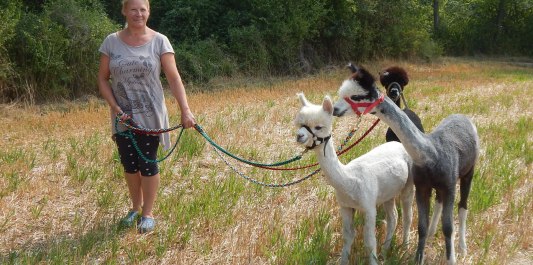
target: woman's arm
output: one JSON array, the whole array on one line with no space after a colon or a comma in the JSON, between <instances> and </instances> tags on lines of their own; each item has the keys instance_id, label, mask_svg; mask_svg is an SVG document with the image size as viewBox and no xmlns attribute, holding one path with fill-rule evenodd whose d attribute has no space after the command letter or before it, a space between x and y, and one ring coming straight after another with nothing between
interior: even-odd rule
<instances>
[{"instance_id":1,"label":"woman's arm","mask_svg":"<svg viewBox=\"0 0 533 265\"><path fill-rule=\"evenodd\" d=\"M111 86L109 82L110 77L110 73L109 64L110 60L108 56L104 54L101 54L100 61L98 76L98 85L100 93L109 105L115 114L123 112L120 107L117 103L113 94Z\"/></svg>"},{"instance_id":2,"label":"woman's arm","mask_svg":"<svg viewBox=\"0 0 533 265\"><path fill-rule=\"evenodd\" d=\"M161 56L161 60L162 68L169 83L170 89L173 95L178 102L181 112L181 121L184 127L185 128L189 128L195 125L196 123L194 116L191 111L189 107L185 90L184 86L182 82L181 77L178 71L173 53L166 53Z\"/></svg>"}]
</instances>

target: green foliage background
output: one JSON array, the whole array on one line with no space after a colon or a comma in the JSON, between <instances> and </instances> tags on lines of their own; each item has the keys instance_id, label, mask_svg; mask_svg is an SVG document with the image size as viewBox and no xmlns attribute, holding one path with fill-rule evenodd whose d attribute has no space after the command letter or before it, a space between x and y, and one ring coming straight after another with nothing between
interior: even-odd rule
<instances>
[{"instance_id":1,"label":"green foliage background","mask_svg":"<svg viewBox=\"0 0 533 265\"><path fill-rule=\"evenodd\" d=\"M442 55L462 56L466 55L533 56L533 0L439 0L440 23L437 27L433 23L433 0L300 0L296 1L274 0L160 0L151 2L150 27L168 36L175 48L177 62L186 83L205 83L217 76L242 76L301 75L315 72L328 65L386 57L391 58L433 60ZM99 56L98 48L106 35L120 29L125 21L120 12L120 0L8 0L0 2L0 15L4 18L0 28L0 102L21 101L33 103L54 99L71 99L90 94L97 94L96 77Z\"/></svg>"}]
</instances>

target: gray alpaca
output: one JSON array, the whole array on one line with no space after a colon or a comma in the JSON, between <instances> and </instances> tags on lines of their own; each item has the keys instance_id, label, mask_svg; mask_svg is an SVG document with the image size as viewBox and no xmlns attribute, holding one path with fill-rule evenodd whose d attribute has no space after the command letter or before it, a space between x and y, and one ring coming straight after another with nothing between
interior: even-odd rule
<instances>
[{"instance_id":1,"label":"gray alpaca","mask_svg":"<svg viewBox=\"0 0 533 265\"><path fill-rule=\"evenodd\" d=\"M419 240L415 259L418 264L423 264L424 258L424 251L428 230L430 200L432 189L436 190L437 198L434 219L431 225L431 230L436 226L438 216L442 213L442 227L445 238L447 264L456 264L453 236L454 232L453 215L453 207L456 190L455 185L460 179L459 224L459 247L461 254L466 255L467 250L465 237L466 231L467 201L471 186L475 164L479 154L479 140L476 127L466 116L459 114L450 115L445 119L429 134L422 133L409 119L390 99L383 96L376 86L374 77L365 69L352 66L352 76L342 84L338 91L339 99L335 104L334 115L340 117L348 114L363 113L369 113L374 114L390 126L400 139L406 150L413 159L413 167L412 171L416 190L415 192L418 211L418 226Z\"/></svg>"}]
</instances>

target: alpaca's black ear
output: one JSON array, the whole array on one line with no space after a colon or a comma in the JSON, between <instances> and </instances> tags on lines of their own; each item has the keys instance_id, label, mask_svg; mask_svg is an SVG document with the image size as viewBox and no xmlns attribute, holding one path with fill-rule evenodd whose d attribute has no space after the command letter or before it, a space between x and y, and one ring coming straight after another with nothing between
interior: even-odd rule
<instances>
[{"instance_id":1,"label":"alpaca's black ear","mask_svg":"<svg viewBox=\"0 0 533 265\"><path fill-rule=\"evenodd\" d=\"M358 70L358 68L350 62L347 66L347 68L348 68L350 69L352 73L356 73Z\"/></svg>"}]
</instances>

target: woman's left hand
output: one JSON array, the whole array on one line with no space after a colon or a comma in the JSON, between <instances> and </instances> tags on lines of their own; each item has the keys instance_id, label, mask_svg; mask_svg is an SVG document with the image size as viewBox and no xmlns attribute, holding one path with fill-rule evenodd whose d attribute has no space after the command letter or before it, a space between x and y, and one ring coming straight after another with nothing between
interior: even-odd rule
<instances>
[{"instance_id":1,"label":"woman's left hand","mask_svg":"<svg viewBox=\"0 0 533 265\"><path fill-rule=\"evenodd\" d=\"M193 127L196 123L194 116L190 111L186 111L188 112L182 113L181 118L181 122L183 126L185 129Z\"/></svg>"}]
</instances>

